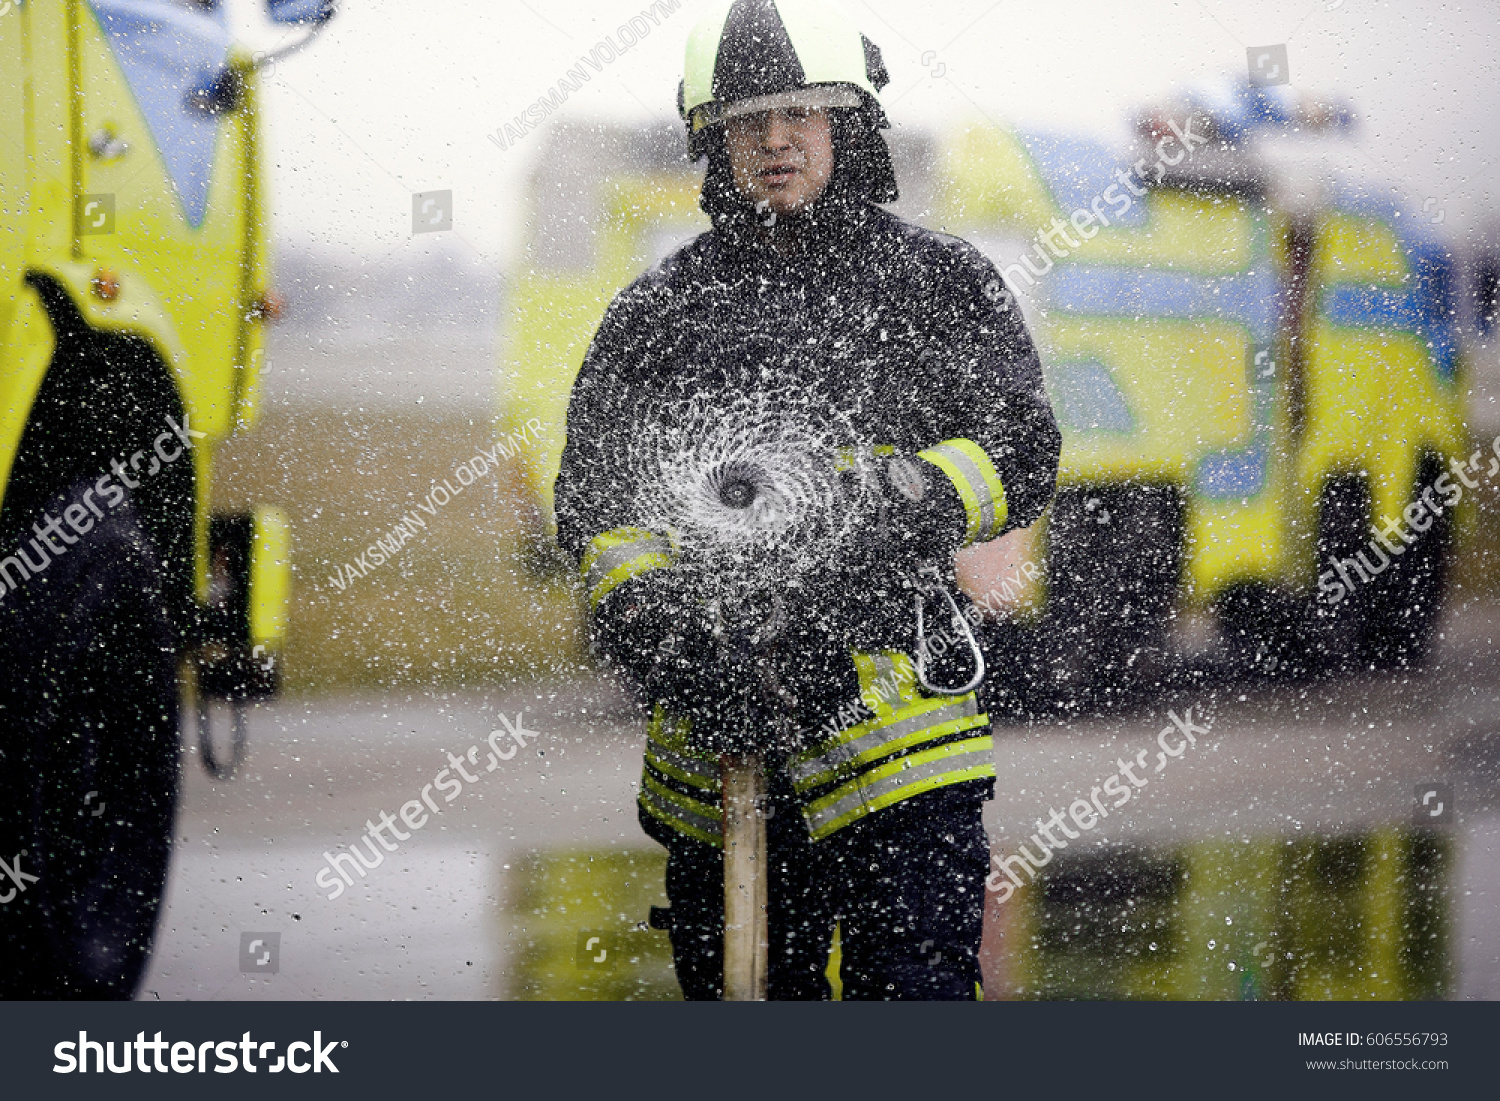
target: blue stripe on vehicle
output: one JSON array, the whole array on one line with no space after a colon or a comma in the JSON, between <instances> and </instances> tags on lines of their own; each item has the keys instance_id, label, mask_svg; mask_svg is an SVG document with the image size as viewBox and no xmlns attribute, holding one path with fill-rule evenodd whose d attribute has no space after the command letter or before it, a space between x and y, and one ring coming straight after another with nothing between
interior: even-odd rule
<instances>
[{"instance_id":1,"label":"blue stripe on vehicle","mask_svg":"<svg viewBox=\"0 0 1500 1101\"><path fill-rule=\"evenodd\" d=\"M1105 144L1088 139L1042 131L1017 134L1031 156L1065 219L1076 209L1086 209L1112 185L1117 185L1119 193L1131 197L1131 205L1124 215L1116 218L1113 207L1105 204L1111 223L1129 226L1143 226L1147 219L1144 197L1137 197L1120 185L1114 173L1127 169Z\"/></svg>"},{"instance_id":2,"label":"blue stripe on vehicle","mask_svg":"<svg viewBox=\"0 0 1500 1101\"><path fill-rule=\"evenodd\" d=\"M1219 452L1205 456L1200 462L1196 480L1197 492L1203 497L1214 500L1239 499L1257 496L1266 483L1269 472L1270 448L1268 442L1257 440L1251 447L1237 451Z\"/></svg>"},{"instance_id":3,"label":"blue stripe on vehicle","mask_svg":"<svg viewBox=\"0 0 1500 1101\"><path fill-rule=\"evenodd\" d=\"M1245 447L1210 453L1200 460L1195 479L1197 494L1211 500L1245 499L1256 496L1268 485L1275 411L1276 385L1274 378L1252 381L1250 392L1252 407L1252 430L1250 442Z\"/></svg>"},{"instance_id":4,"label":"blue stripe on vehicle","mask_svg":"<svg viewBox=\"0 0 1500 1101\"><path fill-rule=\"evenodd\" d=\"M1393 233L1410 264L1414 286L1399 288L1377 288L1364 284L1332 284L1324 293L1323 314L1331 323L1345 327L1369 327L1394 329L1419 335L1429 346L1435 372L1447 384L1455 378L1459 353L1456 326L1455 266L1451 254L1432 227L1440 223L1442 215L1405 207L1391 198L1357 188L1345 182L1335 182L1331 206L1340 212L1379 222Z\"/></svg>"},{"instance_id":5,"label":"blue stripe on vehicle","mask_svg":"<svg viewBox=\"0 0 1500 1101\"><path fill-rule=\"evenodd\" d=\"M1412 333L1422 338L1428 346L1436 372L1447 383L1453 379L1457 368L1458 346L1454 323L1453 264L1447 253L1433 246L1420 246L1408 255L1414 274L1414 287L1399 289L1348 283L1332 285L1325 290L1322 313L1333 325L1351 328L1390 329Z\"/></svg>"},{"instance_id":6,"label":"blue stripe on vehicle","mask_svg":"<svg viewBox=\"0 0 1500 1101\"><path fill-rule=\"evenodd\" d=\"M1051 310L1096 317L1160 318L1190 320L1223 320L1246 325L1255 343L1271 340L1276 319L1277 287L1268 262L1263 262L1257 270L1220 276L1089 265L1058 266L1046 282Z\"/></svg>"},{"instance_id":7,"label":"blue stripe on vehicle","mask_svg":"<svg viewBox=\"0 0 1500 1101\"><path fill-rule=\"evenodd\" d=\"M1135 431L1136 423L1125 398L1105 364L1092 360L1064 363L1051 362L1044 365L1046 387L1055 407L1060 427L1065 431L1075 433L1100 432L1129 435Z\"/></svg>"}]
</instances>

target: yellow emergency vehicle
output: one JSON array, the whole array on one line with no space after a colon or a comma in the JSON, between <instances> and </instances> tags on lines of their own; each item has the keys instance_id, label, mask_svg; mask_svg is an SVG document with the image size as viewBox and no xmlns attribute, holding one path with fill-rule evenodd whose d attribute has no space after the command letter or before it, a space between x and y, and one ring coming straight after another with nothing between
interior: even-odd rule
<instances>
[{"instance_id":1,"label":"yellow emergency vehicle","mask_svg":"<svg viewBox=\"0 0 1500 1101\"><path fill-rule=\"evenodd\" d=\"M1068 691L1154 684L1178 638L1172 626L1206 610L1220 638L1219 660L1271 674L1418 664L1429 652L1456 527L1453 462L1468 460L1462 334L1471 311L1460 267L1423 212L1390 203L1384 183L1339 174L1339 151L1355 121L1349 108L1276 88L1240 86L1190 94L1138 117L1135 146L1121 150L1076 137L972 127L949 142L939 216L948 228L981 244L1025 305L1065 439L1058 497L1024 554L1045 565L1031 628L1013 639L1010 684Z\"/></svg>"},{"instance_id":2,"label":"yellow emergency vehicle","mask_svg":"<svg viewBox=\"0 0 1500 1101\"><path fill-rule=\"evenodd\" d=\"M268 283L266 219L254 58L233 43L218 0L0 0L0 797L0 854L18 874L0 906L1 994L37 997L129 996L144 968L164 887L177 787L180 671L194 667L201 695L238 699L275 690L286 617L289 535L283 518L269 508L238 517L209 515L214 445L254 420L264 325L276 308ZM327 0L267 0L266 15L310 33L332 13Z\"/></svg>"}]
</instances>

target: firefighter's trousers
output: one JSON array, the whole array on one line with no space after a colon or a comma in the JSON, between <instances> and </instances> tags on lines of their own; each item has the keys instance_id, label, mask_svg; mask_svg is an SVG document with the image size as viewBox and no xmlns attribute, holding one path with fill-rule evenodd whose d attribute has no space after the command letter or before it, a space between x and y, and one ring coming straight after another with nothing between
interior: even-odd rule
<instances>
[{"instance_id":1,"label":"firefighter's trousers","mask_svg":"<svg viewBox=\"0 0 1500 1101\"><path fill-rule=\"evenodd\" d=\"M978 962L989 848L981 819L982 800L988 795L989 783L961 784L925 793L871 815L821 840L813 841L788 781L779 769L768 769L769 968L768 995L772 1000L829 999L832 990L826 977L835 923L841 956L839 971L843 999L973 1000L981 980ZM671 839L666 879L670 908L667 919L678 980L688 1000L711 1000L721 997L723 966L723 859L721 849L684 836Z\"/></svg>"}]
</instances>

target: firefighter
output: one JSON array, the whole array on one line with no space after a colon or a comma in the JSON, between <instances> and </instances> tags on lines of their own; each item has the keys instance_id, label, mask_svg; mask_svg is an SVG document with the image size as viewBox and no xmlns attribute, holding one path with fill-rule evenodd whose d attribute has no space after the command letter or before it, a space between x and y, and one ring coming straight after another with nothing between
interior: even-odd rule
<instances>
[{"instance_id":1,"label":"firefighter","mask_svg":"<svg viewBox=\"0 0 1500 1101\"><path fill-rule=\"evenodd\" d=\"M721 4L690 33L679 99L691 160L707 160L700 203L713 225L616 296L596 333L570 396L566 444L555 495L559 542L583 570L595 649L625 672L651 706L638 815L646 832L668 849L666 926L684 996L702 1000L722 996L723 887L719 753L751 743L767 755L768 791L770 998L829 998L825 975L836 925L845 999L974 999L980 979L978 956L989 849L980 815L995 778L989 723L972 692L939 694L934 669L917 669L910 579L926 566L951 587L955 552L1035 521L1054 493L1060 439L1033 344L997 270L966 242L910 225L878 206L898 198L878 92L889 80L878 48L823 0L738 0ZM871 473L879 503L807 584L794 581L773 646L727 638L680 565L676 532L645 524L635 449L685 397L732 405L749 397L812 409L857 432L850 462ZM786 721L778 726L763 709L768 685Z\"/></svg>"}]
</instances>

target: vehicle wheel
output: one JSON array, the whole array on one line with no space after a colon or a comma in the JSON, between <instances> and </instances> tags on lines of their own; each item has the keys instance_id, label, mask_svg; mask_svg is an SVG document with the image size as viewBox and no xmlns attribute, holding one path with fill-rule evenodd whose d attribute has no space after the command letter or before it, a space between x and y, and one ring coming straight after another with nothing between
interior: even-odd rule
<instances>
[{"instance_id":1,"label":"vehicle wheel","mask_svg":"<svg viewBox=\"0 0 1500 1101\"><path fill-rule=\"evenodd\" d=\"M0 667L6 670L0 709L0 860L19 855L25 875L37 877L0 909L0 941L5 945L0 994L33 998L125 998L132 995L146 966L166 881L178 782L177 637L169 620L160 561L127 497L14 589L0 601ZM44 511L59 519L70 505L86 506L90 482L80 481Z\"/></svg>"},{"instance_id":2,"label":"vehicle wheel","mask_svg":"<svg viewBox=\"0 0 1500 1101\"><path fill-rule=\"evenodd\" d=\"M1416 540L1394 557L1389 569L1373 583L1363 641L1363 660L1380 669L1419 668L1431 657L1432 643L1447 584L1453 534L1452 510L1443 510L1425 533L1402 527ZM1420 502L1422 494L1445 471L1440 458L1428 455L1422 463L1412 500Z\"/></svg>"},{"instance_id":3,"label":"vehicle wheel","mask_svg":"<svg viewBox=\"0 0 1500 1101\"><path fill-rule=\"evenodd\" d=\"M1279 679L1297 679L1315 675L1322 667L1321 657L1307 643L1307 616L1304 599L1297 594L1276 589L1262 582L1241 582L1228 587L1215 604L1227 650L1227 672L1232 676L1248 675Z\"/></svg>"},{"instance_id":4,"label":"vehicle wheel","mask_svg":"<svg viewBox=\"0 0 1500 1101\"><path fill-rule=\"evenodd\" d=\"M1375 591L1372 583L1378 578L1369 571L1379 566L1379 559L1370 549L1371 494L1364 476L1347 475L1330 479L1320 496L1316 568L1320 575L1342 563L1353 585L1347 587L1339 600L1329 602L1320 591L1314 591L1305 634L1309 664L1317 670L1333 673L1350 671L1363 665L1365 632Z\"/></svg>"},{"instance_id":5,"label":"vehicle wheel","mask_svg":"<svg viewBox=\"0 0 1500 1101\"><path fill-rule=\"evenodd\" d=\"M1044 685L1064 708L1115 704L1150 690L1162 676L1171 617L1181 575L1185 513L1182 497L1175 487L1158 485L1067 488L1057 494L1048 528L1048 606L1039 628L1040 670Z\"/></svg>"}]
</instances>

